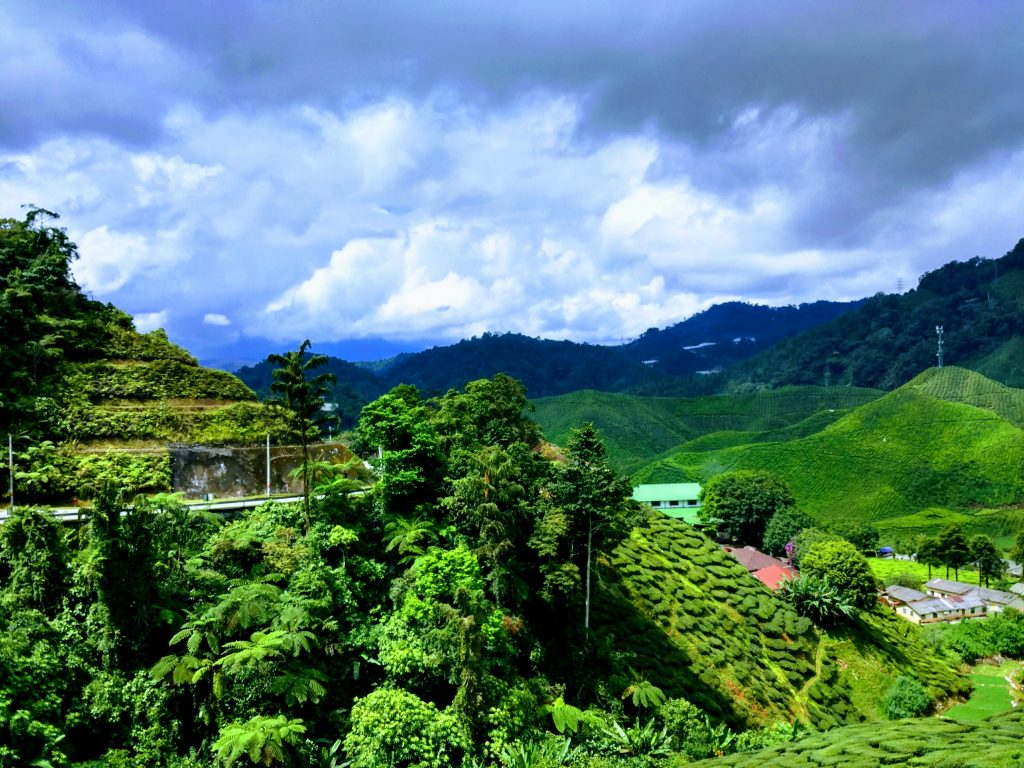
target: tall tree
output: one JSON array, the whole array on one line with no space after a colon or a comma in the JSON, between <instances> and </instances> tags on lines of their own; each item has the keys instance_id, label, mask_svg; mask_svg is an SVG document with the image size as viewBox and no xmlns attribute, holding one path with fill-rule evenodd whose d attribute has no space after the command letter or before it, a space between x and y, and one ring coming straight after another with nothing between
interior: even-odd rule
<instances>
[{"instance_id":1,"label":"tall tree","mask_svg":"<svg viewBox=\"0 0 1024 768\"><path fill-rule=\"evenodd\" d=\"M1019 566L1024 565L1024 533L1017 535L1015 542L1009 553L1009 558ZM1022 567L1018 576L1018 580L1024 580L1024 569Z\"/></svg>"},{"instance_id":2,"label":"tall tree","mask_svg":"<svg viewBox=\"0 0 1024 768\"><path fill-rule=\"evenodd\" d=\"M595 552L614 548L639 520L638 514L631 502L632 488L626 480L617 476L609 466L606 448L593 424L587 423L572 432L566 447L566 460L553 487L553 499L565 518L570 553L582 553L584 582L584 630L589 630L592 572Z\"/></svg>"},{"instance_id":3,"label":"tall tree","mask_svg":"<svg viewBox=\"0 0 1024 768\"><path fill-rule=\"evenodd\" d=\"M940 547L942 554L942 561L946 568L946 575L948 579L950 567L954 570L955 579L959 578L958 569L968 563L971 557L969 542L960 525L953 523L946 527L938 537Z\"/></svg>"},{"instance_id":4,"label":"tall tree","mask_svg":"<svg viewBox=\"0 0 1024 768\"><path fill-rule=\"evenodd\" d=\"M310 372L328 363L325 355L306 355L311 343L307 338L297 350L281 354L270 354L266 360L277 367L273 370L274 381L270 388L279 396L270 400L271 404L283 407L289 414L292 427L300 439L302 451L302 480L303 510L307 535L311 526L309 510L309 439L318 435L323 427L337 421L337 416L325 413L323 409L325 402L324 396L335 377L331 372L310 376Z\"/></svg>"},{"instance_id":5,"label":"tall tree","mask_svg":"<svg viewBox=\"0 0 1024 768\"><path fill-rule=\"evenodd\" d=\"M784 480L773 473L761 470L739 470L718 475L701 489L702 506L699 514L702 520L710 524L718 524L732 540L744 543L758 544L762 542L767 524L776 513L794 507L796 502L791 490Z\"/></svg>"},{"instance_id":6,"label":"tall tree","mask_svg":"<svg viewBox=\"0 0 1024 768\"><path fill-rule=\"evenodd\" d=\"M928 579L932 579L932 566L936 567L941 566L944 562L944 555L941 543L937 537L921 536L917 543L916 551L917 561L926 565L928 569Z\"/></svg>"},{"instance_id":7,"label":"tall tree","mask_svg":"<svg viewBox=\"0 0 1024 768\"><path fill-rule=\"evenodd\" d=\"M998 579L1002 576L1006 569L1002 556L991 537L979 534L971 538L969 543L970 557L977 564L979 584L980 587L983 580L986 587L988 587L990 578Z\"/></svg>"}]
</instances>

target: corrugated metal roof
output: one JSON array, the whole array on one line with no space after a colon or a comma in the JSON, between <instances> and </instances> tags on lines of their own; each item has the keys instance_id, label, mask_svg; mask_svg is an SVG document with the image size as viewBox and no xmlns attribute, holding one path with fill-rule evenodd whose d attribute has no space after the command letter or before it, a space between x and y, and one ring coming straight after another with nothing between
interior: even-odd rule
<instances>
[{"instance_id":1,"label":"corrugated metal roof","mask_svg":"<svg viewBox=\"0 0 1024 768\"><path fill-rule=\"evenodd\" d=\"M946 613L968 611L972 608L986 607L984 601L972 596L958 597L954 599L933 597L915 601L905 604L909 609L922 616L932 613Z\"/></svg>"},{"instance_id":2,"label":"corrugated metal roof","mask_svg":"<svg viewBox=\"0 0 1024 768\"><path fill-rule=\"evenodd\" d=\"M947 580L939 578L935 578L925 583L925 587L951 594L963 595L977 588L961 582Z\"/></svg>"},{"instance_id":3,"label":"corrugated metal roof","mask_svg":"<svg viewBox=\"0 0 1024 768\"><path fill-rule=\"evenodd\" d=\"M642 503L648 503L656 501L669 501L676 500L681 501L698 499L701 488L699 483L666 483L664 484L643 484L633 488L633 499Z\"/></svg>"},{"instance_id":4,"label":"corrugated metal roof","mask_svg":"<svg viewBox=\"0 0 1024 768\"><path fill-rule=\"evenodd\" d=\"M886 588L885 593L893 599L907 603L927 598L928 596L924 593L911 588L899 585L891 585Z\"/></svg>"},{"instance_id":5,"label":"corrugated metal roof","mask_svg":"<svg viewBox=\"0 0 1024 768\"><path fill-rule=\"evenodd\" d=\"M1000 605L1008 605L1020 599L1021 595L999 590L990 589L964 583L935 578L925 584L926 587L952 595L973 595L988 603Z\"/></svg>"}]
</instances>

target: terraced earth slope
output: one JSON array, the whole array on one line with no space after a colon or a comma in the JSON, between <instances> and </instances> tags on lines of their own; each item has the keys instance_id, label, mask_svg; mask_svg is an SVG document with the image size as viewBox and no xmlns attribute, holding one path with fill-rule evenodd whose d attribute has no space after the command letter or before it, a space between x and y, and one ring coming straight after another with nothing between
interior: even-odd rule
<instances>
[{"instance_id":1,"label":"terraced earth slope","mask_svg":"<svg viewBox=\"0 0 1024 768\"><path fill-rule=\"evenodd\" d=\"M754 442L803 436L819 431L851 410L882 396L882 391L862 388L804 386L737 394L693 398L649 397L585 390L536 400L534 417L550 441L563 445L571 429L590 421L600 430L616 468L623 472L633 472L680 444L708 435L719 435L731 442Z\"/></svg>"},{"instance_id":2,"label":"terraced earth slope","mask_svg":"<svg viewBox=\"0 0 1024 768\"><path fill-rule=\"evenodd\" d=\"M601 564L601 589L595 601L594 624L603 640L611 643L669 695L686 697L703 709L734 724L756 725L797 718L821 728L878 717L878 693L900 672L919 679L937 699L963 694L969 687L964 678L927 648L917 629L887 612L866 613L849 627L829 634L822 634L709 539L678 520L655 515L646 527L638 529Z\"/></svg>"},{"instance_id":3,"label":"terraced earth slope","mask_svg":"<svg viewBox=\"0 0 1024 768\"><path fill-rule=\"evenodd\" d=\"M739 433L714 433L682 444L636 473L636 482L666 482L705 481L719 472L735 469L767 469L778 473L792 486L801 508L826 521L855 519L873 523L889 536L933 533L955 520L971 530L1006 536L1024 525L1024 392L997 383L966 369L950 367L926 371L899 389L852 410L816 432L791 439L773 439L763 434L754 439Z\"/></svg>"},{"instance_id":4,"label":"terraced earth slope","mask_svg":"<svg viewBox=\"0 0 1024 768\"><path fill-rule=\"evenodd\" d=\"M1024 713L1014 709L980 722L966 723L936 718L919 718L883 723L860 724L809 735L796 742L759 751L700 761L692 764L703 768L823 768L828 765L846 768L877 768L881 766L904 766L909 768L1017 768L1024 763Z\"/></svg>"},{"instance_id":5,"label":"terraced earth slope","mask_svg":"<svg viewBox=\"0 0 1024 768\"><path fill-rule=\"evenodd\" d=\"M186 351L168 341L163 330L141 335L127 328L108 328L110 335L101 358L64 364L54 396L37 398L36 406L50 440L29 448L17 461L24 469L17 484L28 499L57 500L88 493L112 481L131 491L165 491L170 489L170 457L166 446L171 443L191 443L209 445L239 445L260 443L269 432L275 442L285 442L290 434L282 417L256 400L255 394L230 373L201 367Z\"/></svg>"}]
</instances>

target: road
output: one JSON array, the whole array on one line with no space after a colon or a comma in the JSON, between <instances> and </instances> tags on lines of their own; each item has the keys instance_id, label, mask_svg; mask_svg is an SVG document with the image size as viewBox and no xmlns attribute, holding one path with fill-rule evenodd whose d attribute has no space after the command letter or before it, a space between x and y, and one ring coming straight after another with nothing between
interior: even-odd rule
<instances>
[{"instance_id":1,"label":"road","mask_svg":"<svg viewBox=\"0 0 1024 768\"><path fill-rule=\"evenodd\" d=\"M245 500L203 501L185 501L184 504L190 509L210 511L216 513L230 513L260 506L268 500L276 501L285 503L302 501L302 495L277 496L250 498ZM80 516L85 510L79 507L56 507L51 509L55 517L62 522L75 523L79 522ZM10 512L9 508L2 508L0 512L0 523L5 522Z\"/></svg>"}]
</instances>

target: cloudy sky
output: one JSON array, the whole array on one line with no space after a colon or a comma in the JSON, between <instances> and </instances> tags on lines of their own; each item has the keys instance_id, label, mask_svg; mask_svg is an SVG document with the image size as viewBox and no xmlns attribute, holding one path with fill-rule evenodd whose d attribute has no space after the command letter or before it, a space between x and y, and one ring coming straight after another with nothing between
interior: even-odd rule
<instances>
[{"instance_id":1,"label":"cloudy sky","mask_svg":"<svg viewBox=\"0 0 1024 768\"><path fill-rule=\"evenodd\" d=\"M415 346L506 329L549 338L611 343L681 319L722 300L741 299L777 305L820 299L850 299L914 285L919 274L953 259L1000 256L1024 236L1024 4L1016 2L755 2L395 1L52 2L1 0L0 216L22 217L26 202L56 211L81 250L75 277L92 296L125 308L144 331L162 325L174 339L206 359L263 339L272 344L378 339ZM370 354L353 344L351 359Z\"/></svg>"}]
</instances>

